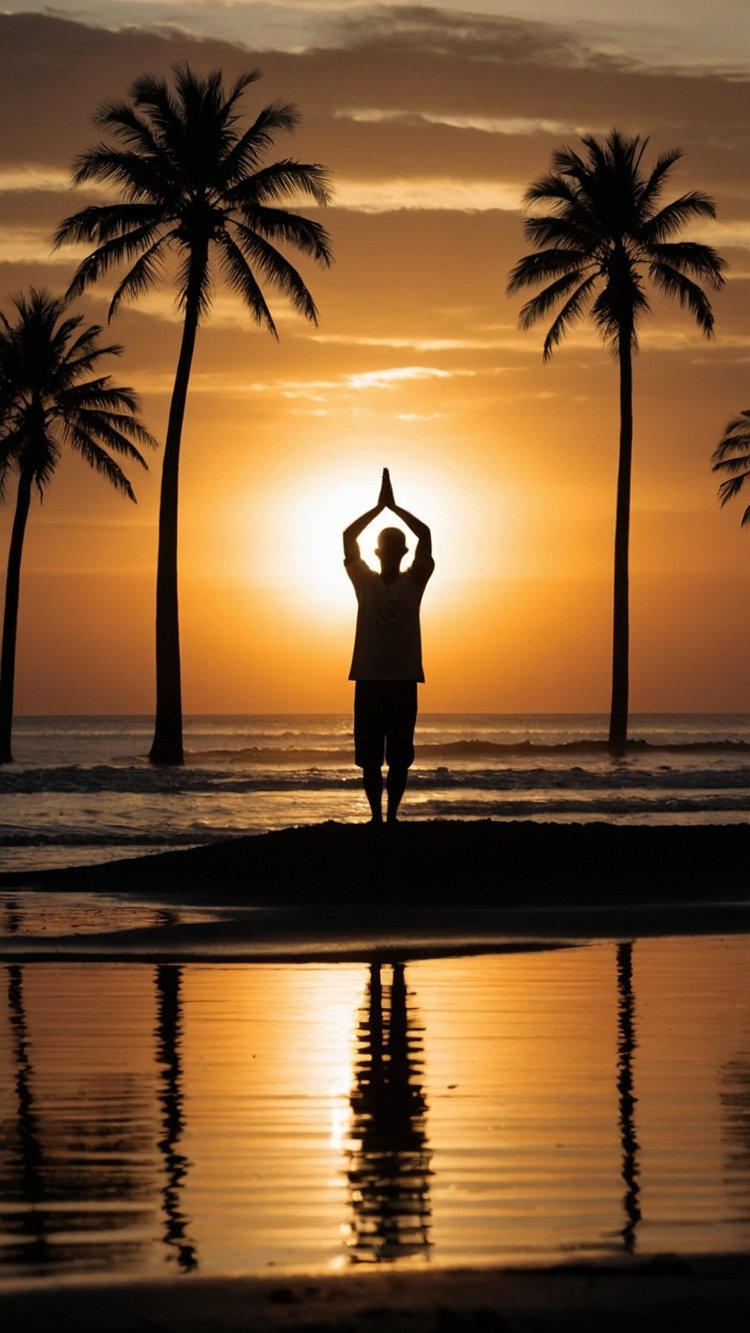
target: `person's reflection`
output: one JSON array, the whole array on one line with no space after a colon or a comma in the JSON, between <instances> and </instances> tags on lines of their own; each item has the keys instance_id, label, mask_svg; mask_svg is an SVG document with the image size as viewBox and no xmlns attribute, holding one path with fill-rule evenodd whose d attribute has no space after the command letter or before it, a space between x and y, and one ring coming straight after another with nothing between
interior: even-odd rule
<instances>
[{"instance_id":1,"label":"person's reflection","mask_svg":"<svg viewBox=\"0 0 750 1333\"><path fill-rule=\"evenodd\" d=\"M634 1113L637 1100L634 1091L633 1056L637 1046L635 1031L635 1008L633 986L632 943L624 943L617 946L618 1026L618 1076L619 1120L622 1155L621 1173L625 1188L623 1203L625 1219L621 1232L625 1251L631 1254L635 1248L637 1226L641 1219L638 1153L641 1149L636 1134Z\"/></svg>"},{"instance_id":2,"label":"person's reflection","mask_svg":"<svg viewBox=\"0 0 750 1333\"><path fill-rule=\"evenodd\" d=\"M430 1157L426 1133L427 1101L419 1083L422 1069L421 1032L414 1022L406 986L404 964L392 964L390 985L383 983L380 962L372 962L358 1029L354 1087L350 1096L353 1118L348 1175L353 1215L348 1242L352 1261L376 1262L423 1254L429 1250L430 1196Z\"/></svg>"},{"instance_id":3,"label":"person's reflection","mask_svg":"<svg viewBox=\"0 0 750 1333\"><path fill-rule=\"evenodd\" d=\"M23 1241L20 1254L26 1264L43 1265L49 1260L50 1244L48 1236L49 1214L46 1204L45 1169L41 1130L33 1092L33 1072L23 984L23 967L11 964L8 968L8 1002L15 1069L15 1085L17 1108L17 1126L20 1166L18 1182L10 1185L11 1195L17 1191L27 1211L20 1221L20 1233Z\"/></svg>"},{"instance_id":4,"label":"person's reflection","mask_svg":"<svg viewBox=\"0 0 750 1333\"><path fill-rule=\"evenodd\" d=\"M157 1044L157 1060L161 1066L159 1098L163 1133L158 1145L164 1157L165 1181L162 1193L165 1221L165 1243L174 1251L179 1269L189 1271L197 1267L198 1259L194 1245L187 1236L187 1221L181 1207L181 1192L189 1164L187 1159L178 1149L184 1126L182 1080L180 1058L181 1026L181 1009L180 998L181 968L174 965L159 965L155 972L158 1006L156 1030Z\"/></svg>"}]
</instances>

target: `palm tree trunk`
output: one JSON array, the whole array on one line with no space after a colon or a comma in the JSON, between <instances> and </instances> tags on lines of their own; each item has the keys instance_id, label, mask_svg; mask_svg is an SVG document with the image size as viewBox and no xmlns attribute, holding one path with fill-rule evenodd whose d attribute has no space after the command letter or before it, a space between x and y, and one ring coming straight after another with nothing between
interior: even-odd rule
<instances>
[{"instance_id":1,"label":"palm tree trunk","mask_svg":"<svg viewBox=\"0 0 750 1333\"><path fill-rule=\"evenodd\" d=\"M19 478L15 512L10 541L6 579L5 600L3 623L2 648L0 652L0 763L12 762L11 736L12 726L15 670L21 563L26 524L30 507L32 476L31 471L22 471Z\"/></svg>"},{"instance_id":2,"label":"palm tree trunk","mask_svg":"<svg viewBox=\"0 0 750 1333\"><path fill-rule=\"evenodd\" d=\"M181 345L169 413L161 480L156 598L156 700L154 737L148 757L153 763L179 765L184 762L183 742L178 587L178 515L179 461L182 431L199 315L198 293L200 285L199 264L194 260L191 270Z\"/></svg>"},{"instance_id":3,"label":"palm tree trunk","mask_svg":"<svg viewBox=\"0 0 750 1333\"><path fill-rule=\"evenodd\" d=\"M633 423L632 400L632 351L631 328L621 329L619 341L620 397L620 432L614 555L614 581L612 681L609 740L609 749L616 753L624 751L627 740L629 692L629 540L631 493Z\"/></svg>"}]
</instances>

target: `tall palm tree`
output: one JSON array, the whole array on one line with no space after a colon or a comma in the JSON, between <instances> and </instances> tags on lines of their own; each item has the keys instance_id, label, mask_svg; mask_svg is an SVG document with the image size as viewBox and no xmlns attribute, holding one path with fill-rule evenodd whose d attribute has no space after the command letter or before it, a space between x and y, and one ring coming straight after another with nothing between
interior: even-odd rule
<instances>
[{"instance_id":1,"label":"tall palm tree","mask_svg":"<svg viewBox=\"0 0 750 1333\"><path fill-rule=\"evenodd\" d=\"M557 309L544 341L543 359L548 360L563 336L587 313L619 362L620 423L614 561L613 661L609 745L615 752L623 749L627 741L629 648L629 536L633 427L632 390L632 356L637 347L638 322L650 309L646 288L647 280L662 294L688 308L703 333L710 337L714 323L711 305L697 279L721 287L724 261L709 245L672 239L690 218L715 216L714 202L702 192L690 191L664 205L661 198L669 172L682 154L674 149L661 154L649 172L642 166L648 138L628 137L614 129L602 143L590 135L583 136L583 155L566 147L554 152L551 170L530 185L524 201L532 210L524 221L525 235L538 249L518 261L509 275L508 292L545 284L521 309L521 327L525 330Z\"/></svg>"},{"instance_id":2,"label":"tall palm tree","mask_svg":"<svg viewBox=\"0 0 750 1333\"><path fill-rule=\"evenodd\" d=\"M745 409L728 423L725 429L723 437L713 455L713 464L712 471L728 474L720 484L718 493L722 506L741 492L746 481L750 488L750 409ZM750 524L750 504L744 511L740 525Z\"/></svg>"},{"instance_id":3,"label":"tall palm tree","mask_svg":"<svg viewBox=\"0 0 750 1333\"><path fill-rule=\"evenodd\" d=\"M161 278L169 251L177 257L177 298L183 318L182 336L168 420L162 474L156 604L156 722L150 757L153 762L177 764L183 761L181 683L177 577L178 470L182 430L197 329L210 310L214 282L212 256L227 286L241 297L257 323L277 337L276 327L261 287L261 280L278 289L302 316L316 324L317 308L301 276L275 244L289 244L327 266L332 257L327 233L320 224L280 207L278 202L304 196L323 206L330 199L326 174L322 166L285 159L263 166L263 159L277 132L292 132L299 121L295 107L276 102L263 108L252 124L242 129L236 105L247 86L260 76L257 69L242 75L225 91L220 70L203 77L186 65L174 67L174 87L151 75L140 78L130 88L129 101L110 102L100 110L95 122L113 135L115 143L100 143L77 158L74 180L79 185L95 180L119 191L120 201L87 207L59 224L55 244L93 242L96 247L79 265L69 290L75 295L120 264L128 266L111 299L110 318L123 300L138 298Z\"/></svg>"},{"instance_id":4,"label":"tall palm tree","mask_svg":"<svg viewBox=\"0 0 750 1333\"><path fill-rule=\"evenodd\" d=\"M46 292L32 288L14 299L16 317L13 321L0 312L0 498L4 497L9 474L17 473L18 481L7 568L0 671L0 763L10 762L20 576L24 538L34 484L42 495L54 472L64 446L71 448L134 502L133 488L111 453L116 452L147 466L136 445L156 444L139 419L139 401L132 389L112 383L109 375L92 374L103 356L122 352L118 345L100 345L101 326L83 326L83 317L68 314L67 298L55 298Z\"/></svg>"}]
</instances>

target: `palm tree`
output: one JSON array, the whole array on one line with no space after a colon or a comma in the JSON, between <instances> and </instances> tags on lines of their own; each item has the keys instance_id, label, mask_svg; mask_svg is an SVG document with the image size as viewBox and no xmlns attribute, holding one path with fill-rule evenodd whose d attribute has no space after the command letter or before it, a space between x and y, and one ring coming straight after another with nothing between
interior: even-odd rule
<instances>
[{"instance_id":1,"label":"palm tree","mask_svg":"<svg viewBox=\"0 0 750 1333\"><path fill-rule=\"evenodd\" d=\"M303 195L324 206L330 197L323 167L287 159L263 166L263 157L278 131L292 132L299 121L295 107L276 102L265 107L247 128L241 129L236 105L247 86L260 76L257 70L243 74L225 91L220 70L203 77L186 65L174 67L174 88L156 77L144 76L133 84L127 101L110 102L100 110L95 122L114 136L115 144L100 143L77 158L75 184L98 181L119 191L121 201L87 207L59 224L55 244L93 242L96 247L79 265L69 290L76 295L120 263L128 266L111 299L110 319L122 301L136 299L159 281L169 252L177 256L177 297L183 319L182 336L168 420L162 475L156 603L156 722L150 757L153 762L177 764L183 761L181 685L177 580L178 469L183 421L197 329L210 310L214 283L212 255L226 284L240 296L256 321L277 338L277 330L261 287L261 280L278 289L302 316L316 324L317 309L303 279L275 243L289 244L327 266L332 257L327 233L320 224L280 207L278 202Z\"/></svg>"},{"instance_id":2,"label":"palm tree","mask_svg":"<svg viewBox=\"0 0 750 1333\"><path fill-rule=\"evenodd\" d=\"M544 341L543 359L548 360L565 333L587 313L619 362L620 425L614 560L613 657L609 746L616 752L626 747L628 719L629 619L629 535L633 427L632 392L632 356L637 347L637 325L650 308L646 290L646 279L662 294L686 306L705 335L711 336L714 320L709 300L696 279L721 287L724 261L709 245L671 239L690 218L715 216L714 202L702 192L691 191L663 205L661 199L667 176L682 154L674 149L661 154L648 173L642 166L648 138L628 138L614 129L602 143L590 135L583 136L584 155L565 147L554 152L550 171L533 182L525 194L525 204L533 209L524 220L525 235L538 249L519 260L509 275L508 292L545 284L521 309L521 328L526 329L558 309Z\"/></svg>"},{"instance_id":3,"label":"palm tree","mask_svg":"<svg viewBox=\"0 0 750 1333\"><path fill-rule=\"evenodd\" d=\"M750 478L750 409L745 409L728 423L725 429L723 437L713 455L713 464L712 471L729 474L720 484L718 493L722 506L742 491L744 483ZM740 525L750 524L750 504L744 511Z\"/></svg>"},{"instance_id":4,"label":"palm tree","mask_svg":"<svg viewBox=\"0 0 750 1333\"><path fill-rule=\"evenodd\" d=\"M83 317L69 315L67 298L56 298L33 287L13 300L17 316L13 322L0 312L0 498L4 497L8 477L12 471L19 475L8 557L0 670L0 763L12 761L11 740L21 559L33 485L41 496L51 479L64 446L71 448L134 502L133 488L110 452L116 452L147 466L136 444L155 445L154 439L139 421L139 399L130 388L113 384L108 375L91 375L102 356L121 353L119 345L100 345L101 326L83 326Z\"/></svg>"}]
</instances>

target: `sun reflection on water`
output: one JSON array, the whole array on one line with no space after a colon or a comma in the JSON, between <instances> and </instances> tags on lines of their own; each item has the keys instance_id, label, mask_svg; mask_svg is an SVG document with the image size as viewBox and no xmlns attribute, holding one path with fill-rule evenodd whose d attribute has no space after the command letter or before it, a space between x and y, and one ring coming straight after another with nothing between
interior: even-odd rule
<instances>
[{"instance_id":1,"label":"sun reflection on water","mask_svg":"<svg viewBox=\"0 0 750 1333\"><path fill-rule=\"evenodd\" d=\"M750 941L731 939L649 940L473 958L291 966L10 964L0 968L0 1278L102 1274L258 1272L269 1266L314 1270L376 1264L554 1262L567 1257L744 1250L750 1241L750 1012L744 1000Z\"/></svg>"}]
</instances>

